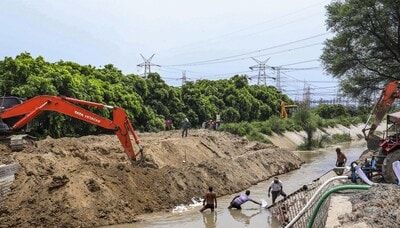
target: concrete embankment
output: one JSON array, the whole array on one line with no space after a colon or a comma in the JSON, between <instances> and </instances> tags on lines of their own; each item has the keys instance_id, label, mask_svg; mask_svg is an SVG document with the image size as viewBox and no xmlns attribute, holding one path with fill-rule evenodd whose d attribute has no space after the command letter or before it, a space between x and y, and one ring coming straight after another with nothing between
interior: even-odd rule
<instances>
[{"instance_id":1,"label":"concrete embankment","mask_svg":"<svg viewBox=\"0 0 400 228\"><path fill-rule=\"evenodd\" d=\"M218 195L224 195L237 192L275 175L281 174L300 167L302 160L292 152L270 145L248 141L240 137L221 132L199 130L190 132L190 136L182 139L177 131L152 134L141 134L145 154L151 166L145 168L130 165L115 136L89 136L78 138L47 139L35 142L19 152L12 152L5 146L0 146L0 163L18 162L21 166L9 193L0 206L0 227L33 227L37 226L52 227L84 227L133 222L137 214L170 209L181 203L188 203L193 196L202 195L207 186L213 186L218 189Z\"/></svg>"},{"instance_id":2,"label":"concrete embankment","mask_svg":"<svg viewBox=\"0 0 400 228\"><path fill-rule=\"evenodd\" d=\"M279 134L274 133L271 135L266 137L272 144L280 148L286 149L291 151L296 150L301 145L305 143L307 136L304 131L294 131L292 132L286 132ZM346 127L342 125L338 125L334 127L330 127L322 129L318 129L313 136L315 140L318 140L325 136L331 137L336 134L349 134L352 140L358 140L363 138L362 131L364 124L360 124L355 126L353 125ZM383 125L380 125L376 131L378 134L383 131Z\"/></svg>"}]
</instances>

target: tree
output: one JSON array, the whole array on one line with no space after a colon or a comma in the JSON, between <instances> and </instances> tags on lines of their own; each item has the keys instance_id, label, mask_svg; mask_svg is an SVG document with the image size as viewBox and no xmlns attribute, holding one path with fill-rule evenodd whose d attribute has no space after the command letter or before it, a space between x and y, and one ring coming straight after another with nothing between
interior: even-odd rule
<instances>
[{"instance_id":1,"label":"tree","mask_svg":"<svg viewBox=\"0 0 400 228\"><path fill-rule=\"evenodd\" d=\"M306 144L306 148L310 150L311 148L312 150L313 142L313 137L314 133L317 129L317 118L305 105L301 105L296 112L293 117L296 124L300 126L306 132L307 136L306 140L307 140Z\"/></svg>"},{"instance_id":2,"label":"tree","mask_svg":"<svg viewBox=\"0 0 400 228\"><path fill-rule=\"evenodd\" d=\"M48 62L42 57L33 57L28 53L23 53L13 58L7 57L0 61L0 94L29 98L39 95L60 95L122 107L126 110L129 117L139 130L150 131L157 131L163 129L165 119L172 119L177 128L180 124L183 118L187 117L194 127L198 126L204 121L215 119L217 114L221 114L224 121L249 121L264 120L277 113L280 100L288 100L287 96L283 95L273 87L248 85L246 76L235 76L229 79L217 80L201 80L188 83L182 87L169 86L158 73L152 73L145 79L137 75L131 74L125 75L111 63L99 68L67 61L61 61L53 63ZM103 129L69 117L49 112L39 116L33 124L33 132L38 136L45 136L49 135L53 137L74 136L103 133ZM95 113L110 118L109 110L90 109Z\"/></svg>"},{"instance_id":3,"label":"tree","mask_svg":"<svg viewBox=\"0 0 400 228\"><path fill-rule=\"evenodd\" d=\"M330 104L321 104L323 105L319 105L315 110L316 114L325 119L332 119L338 117L349 116L349 114L348 110L345 106L338 104L328 105Z\"/></svg>"},{"instance_id":4,"label":"tree","mask_svg":"<svg viewBox=\"0 0 400 228\"><path fill-rule=\"evenodd\" d=\"M373 92L379 90L388 81L400 79L400 0L346 0L342 1L335 1L327 6L327 27L335 33L334 37L326 41L324 50L321 58L327 71L340 80L341 88L344 93L353 97L358 98L363 101L369 101Z\"/></svg>"}]
</instances>

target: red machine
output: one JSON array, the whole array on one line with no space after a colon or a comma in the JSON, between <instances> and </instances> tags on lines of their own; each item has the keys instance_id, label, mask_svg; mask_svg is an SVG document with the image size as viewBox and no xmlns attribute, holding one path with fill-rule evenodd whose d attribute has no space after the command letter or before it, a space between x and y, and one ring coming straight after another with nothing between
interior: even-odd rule
<instances>
[{"instance_id":1,"label":"red machine","mask_svg":"<svg viewBox=\"0 0 400 228\"><path fill-rule=\"evenodd\" d=\"M392 163L397 160L400 160L400 112L394 113L387 115L387 127L383 138L378 137L373 134L393 104L396 99L400 98L400 81L392 81L385 86L380 97L367 121L366 125L362 131L367 142L368 149L373 150L379 150L377 156L377 164L385 180L389 182L394 183L396 179L392 169ZM370 127L367 127L372 115L374 115L374 120Z\"/></svg>"},{"instance_id":2,"label":"red machine","mask_svg":"<svg viewBox=\"0 0 400 228\"><path fill-rule=\"evenodd\" d=\"M25 126L29 122L40 114L45 111L52 111L64 114L69 116L115 132L125 151L129 158L136 161L136 155L131 140L130 135L131 133L136 143L142 151L139 139L124 109L118 107L114 107L103 104L85 101L67 97L49 96L43 96L37 96L25 101L20 100L19 98L11 97L11 99L3 98L0 113L0 129L3 132L11 133ZM105 108L112 109L113 115L113 119L111 120L91 112L77 105L83 105L103 109Z\"/></svg>"}]
</instances>

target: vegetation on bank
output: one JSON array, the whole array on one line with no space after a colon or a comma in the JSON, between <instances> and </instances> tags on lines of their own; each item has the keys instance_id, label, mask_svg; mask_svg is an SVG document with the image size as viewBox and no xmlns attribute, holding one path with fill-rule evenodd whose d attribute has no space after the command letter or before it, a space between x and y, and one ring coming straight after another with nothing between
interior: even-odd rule
<instances>
[{"instance_id":1,"label":"vegetation on bank","mask_svg":"<svg viewBox=\"0 0 400 228\"><path fill-rule=\"evenodd\" d=\"M39 95L60 95L122 107L126 110L136 128L142 131L156 131L164 129L164 119L171 119L175 127L179 128L182 120L187 117L193 127L199 126L205 121L216 118L217 113L221 115L221 119L226 122L257 121L264 121L279 113L279 107L281 100L291 103L290 99L272 86L265 86L249 85L246 76L235 76L229 79L211 81L203 80L188 83L181 87L170 86L156 73L150 74L147 79L133 74L124 74L117 68L110 64L100 67L96 67L89 65L81 65L73 62L61 61L50 63L40 56L35 58L26 52L14 57L7 57L0 61L0 95L29 98ZM33 132L39 136L49 135L53 137L74 136L102 133L102 130L92 125L55 113L44 113L32 124ZM92 110L99 114L110 117L109 110Z\"/></svg>"},{"instance_id":2,"label":"vegetation on bank","mask_svg":"<svg viewBox=\"0 0 400 228\"><path fill-rule=\"evenodd\" d=\"M347 127L366 122L367 115L363 109L355 110L347 108L341 105L321 105L316 108L312 109L301 107L294 114L292 118L282 119L276 116L275 116L265 121L230 123L222 124L219 129L237 135L244 136L250 140L254 141L269 142L263 135L272 135L273 132L279 134L283 133L286 131L305 131L307 134L305 145L301 145L299 149L309 149L321 147L328 143L338 143L348 141L350 136L346 134L334 134L331 138L323 137L317 140L313 139L313 134L317 129L321 129L329 127L333 127L340 124Z\"/></svg>"}]
</instances>

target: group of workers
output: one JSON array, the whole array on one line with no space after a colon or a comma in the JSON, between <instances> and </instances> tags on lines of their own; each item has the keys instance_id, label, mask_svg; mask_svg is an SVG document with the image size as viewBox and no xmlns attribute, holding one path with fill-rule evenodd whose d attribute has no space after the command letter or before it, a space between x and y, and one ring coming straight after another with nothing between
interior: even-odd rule
<instances>
[{"instance_id":1,"label":"group of workers","mask_svg":"<svg viewBox=\"0 0 400 228\"><path fill-rule=\"evenodd\" d=\"M243 193L234 197L230 203L230 204L227 209L236 209L240 210L242 209L241 205L249 201L261 206L261 202L256 201L250 198L250 190L246 190L245 193ZM203 206L200 210L201 213L207 209L211 209L209 210L214 211L215 208L217 208L217 199L216 195L213 190L213 187L209 187L207 192L205 193L203 202ZM275 177L268 190L268 197L271 197L271 193L272 195L272 202L274 205L277 198L277 197L281 195L285 198L287 197L283 190L283 186L282 182L277 178L279 177Z\"/></svg>"},{"instance_id":2,"label":"group of workers","mask_svg":"<svg viewBox=\"0 0 400 228\"><path fill-rule=\"evenodd\" d=\"M283 183L276 176L267 191L268 198L272 196L272 203L274 206L276 199L280 196L286 198L287 196L283 189ZM245 192L241 194L234 197L231 201L227 209L236 209L240 210L243 204L249 201L256 204L262 206L261 202L256 201L250 198L250 190L246 190ZM217 206L217 197L213 189L213 187L209 187L207 192L205 193L203 202L203 206L200 210L201 213L209 208L212 212ZM347 161L347 158L340 148L337 148L336 151L337 156L336 163L336 167L344 167ZM375 164L371 162L372 168Z\"/></svg>"},{"instance_id":3,"label":"group of workers","mask_svg":"<svg viewBox=\"0 0 400 228\"><path fill-rule=\"evenodd\" d=\"M361 169L366 175L369 179L371 179L373 174L373 172L377 171L377 161L375 157L376 156L372 156L371 160L368 160L366 157L361 167ZM341 152L340 148L337 148L336 151L337 154L336 167L345 167L345 165L347 161L347 157ZM352 162L350 166L351 176L352 183L357 181L357 175L355 171L355 167L358 166L358 162ZM344 171L345 170L340 170L336 172L341 175Z\"/></svg>"},{"instance_id":4,"label":"group of workers","mask_svg":"<svg viewBox=\"0 0 400 228\"><path fill-rule=\"evenodd\" d=\"M213 130L217 130L221 123L220 115L217 115L215 120L209 119L211 120L203 122L202 127L202 128L207 129ZM188 118L184 118L182 122L181 123L182 134L182 138L188 136L188 131L191 126L191 123L190 123ZM165 119L164 123L164 127L166 131L173 130L174 128L173 121L170 119Z\"/></svg>"},{"instance_id":5,"label":"group of workers","mask_svg":"<svg viewBox=\"0 0 400 228\"><path fill-rule=\"evenodd\" d=\"M216 130L218 129L220 125L220 121L216 120L209 119L211 120L207 121L206 121L202 123L202 128L212 130Z\"/></svg>"}]
</instances>

